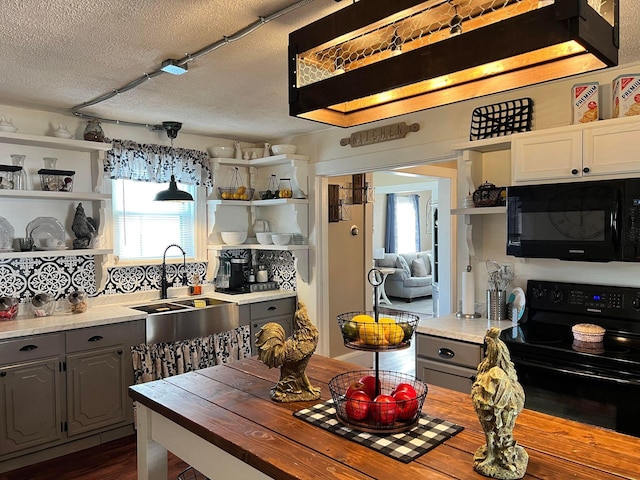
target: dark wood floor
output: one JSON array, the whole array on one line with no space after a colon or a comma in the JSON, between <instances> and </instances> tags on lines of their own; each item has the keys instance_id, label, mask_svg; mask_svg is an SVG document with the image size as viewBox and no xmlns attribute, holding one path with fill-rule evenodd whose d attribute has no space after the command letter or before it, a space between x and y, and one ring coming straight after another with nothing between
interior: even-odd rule
<instances>
[{"instance_id":1,"label":"dark wood floor","mask_svg":"<svg viewBox=\"0 0 640 480\"><path fill-rule=\"evenodd\" d=\"M0 474L0 480L133 480L137 480L136 453L136 443L135 434L109 443L6 473ZM182 460L170 453L168 479L173 480L188 467Z\"/></svg>"}]
</instances>

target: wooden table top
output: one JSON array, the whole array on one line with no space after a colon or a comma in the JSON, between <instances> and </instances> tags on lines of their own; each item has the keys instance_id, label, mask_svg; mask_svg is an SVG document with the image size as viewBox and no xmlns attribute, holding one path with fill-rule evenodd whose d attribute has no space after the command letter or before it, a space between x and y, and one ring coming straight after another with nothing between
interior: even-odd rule
<instances>
[{"instance_id":1,"label":"wooden table top","mask_svg":"<svg viewBox=\"0 0 640 480\"><path fill-rule=\"evenodd\" d=\"M282 479L407 479L426 478L433 480L454 478L464 480L487 478L473 471L473 452L484 443L484 435L468 395L430 385L423 412L464 426L464 430L410 463L405 464L294 417L293 412L331 398L327 383L336 375L361 367L314 354L306 372L313 384L322 387L321 400L313 402L277 403L270 400L269 391L278 379L280 369L269 369L255 357L131 387L130 394L132 398L273 478ZM530 458L525 479L640 479L640 439L630 436L524 409L518 419L514 433L516 439L527 451Z\"/></svg>"}]
</instances>

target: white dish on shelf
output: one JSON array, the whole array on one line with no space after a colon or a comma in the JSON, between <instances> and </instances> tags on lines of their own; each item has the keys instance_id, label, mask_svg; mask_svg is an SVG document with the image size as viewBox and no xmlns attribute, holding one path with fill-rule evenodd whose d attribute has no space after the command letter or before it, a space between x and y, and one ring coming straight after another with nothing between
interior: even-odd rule
<instances>
[{"instance_id":1,"label":"white dish on shelf","mask_svg":"<svg viewBox=\"0 0 640 480\"><path fill-rule=\"evenodd\" d=\"M74 137L73 136L69 131L61 130L57 130L52 132L52 136L60 138L70 139Z\"/></svg>"},{"instance_id":2,"label":"white dish on shelf","mask_svg":"<svg viewBox=\"0 0 640 480\"><path fill-rule=\"evenodd\" d=\"M27 225L27 232L28 236L32 237L34 241L34 245L36 249L49 250L55 249L57 247L47 247L47 239L54 239L60 243L64 243L65 237L65 230L62 224L54 217L38 217Z\"/></svg>"},{"instance_id":3,"label":"white dish on shelf","mask_svg":"<svg viewBox=\"0 0 640 480\"><path fill-rule=\"evenodd\" d=\"M36 250L41 251L54 251L67 250L70 248L64 245L60 245L62 246L45 246L41 247L39 246L35 248Z\"/></svg>"},{"instance_id":4,"label":"white dish on shelf","mask_svg":"<svg viewBox=\"0 0 640 480\"><path fill-rule=\"evenodd\" d=\"M0 123L0 132L4 132L15 133L19 130L18 129L9 123Z\"/></svg>"},{"instance_id":5,"label":"white dish on shelf","mask_svg":"<svg viewBox=\"0 0 640 480\"><path fill-rule=\"evenodd\" d=\"M13 244L15 233L13 226L3 217L0 217L0 250L4 252L12 251Z\"/></svg>"}]
</instances>

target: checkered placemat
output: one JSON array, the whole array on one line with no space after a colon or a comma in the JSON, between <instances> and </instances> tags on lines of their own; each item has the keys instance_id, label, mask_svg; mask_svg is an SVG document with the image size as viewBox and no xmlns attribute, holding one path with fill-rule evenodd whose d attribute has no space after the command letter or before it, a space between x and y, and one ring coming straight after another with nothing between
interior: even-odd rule
<instances>
[{"instance_id":1,"label":"checkered placemat","mask_svg":"<svg viewBox=\"0 0 640 480\"><path fill-rule=\"evenodd\" d=\"M422 413L417 425L410 430L405 432L392 434L384 434L364 432L343 425L336 418L336 411L333 404L333 399L309 408L294 412L294 416L339 435L405 463L412 461L461 431L465 428L445 420L432 417Z\"/></svg>"}]
</instances>

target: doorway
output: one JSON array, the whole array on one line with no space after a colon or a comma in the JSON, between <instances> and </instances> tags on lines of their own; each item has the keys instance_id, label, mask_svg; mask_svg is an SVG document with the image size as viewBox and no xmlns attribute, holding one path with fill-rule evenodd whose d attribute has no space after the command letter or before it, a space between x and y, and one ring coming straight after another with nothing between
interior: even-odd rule
<instances>
[{"instance_id":1,"label":"doorway","mask_svg":"<svg viewBox=\"0 0 640 480\"><path fill-rule=\"evenodd\" d=\"M340 260L342 267L358 258L361 266L355 266L349 277L335 274L335 266L330 252L343 247L339 240L331 239L330 234L328 196L328 186L335 180L336 176L318 171L315 181L317 203L316 208L317 242L316 263L318 271L317 296L318 326L321 332L329 332L329 335L321 335L318 350L321 354L360 364L368 368L371 364L371 354L366 353L362 355L354 351L344 352L344 345L340 348L335 347L335 343L341 341L341 335L334 314L349 311L365 311L373 309L373 289L366 281L366 275L373 266L374 225L373 214L374 204L364 203L363 212L370 208L371 221L366 222L367 213L363 213L361 225L357 225L363 233L359 235L358 254L351 253ZM420 179L424 182L436 182L440 209L441 237L445 241L440 244L440 315L451 313L451 293L454 289L452 274L456 269L454 252L455 224L448 213L456 195L457 175L457 163L454 159L436 164L429 164L374 170L367 174L369 180L374 173L391 171L400 178L399 174ZM359 286L351 275L359 276L355 269L360 269ZM342 176L362 172L345 172ZM349 301L345 305L345 297Z\"/></svg>"}]
</instances>

